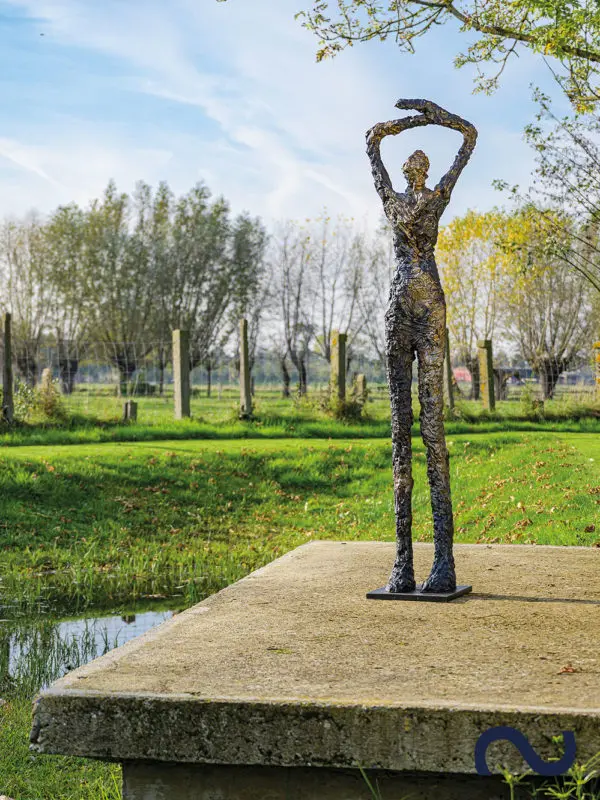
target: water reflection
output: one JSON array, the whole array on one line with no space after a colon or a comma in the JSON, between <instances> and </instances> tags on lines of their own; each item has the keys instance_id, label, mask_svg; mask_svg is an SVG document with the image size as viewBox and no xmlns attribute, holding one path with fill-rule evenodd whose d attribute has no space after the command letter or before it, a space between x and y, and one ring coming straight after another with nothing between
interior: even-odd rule
<instances>
[{"instance_id":1,"label":"water reflection","mask_svg":"<svg viewBox=\"0 0 600 800\"><path fill-rule=\"evenodd\" d=\"M68 672L144 633L172 616L175 612L168 610L162 610L59 621L46 618L0 620L0 697L31 697L37 692Z\"/></svg>"}]
</instances>

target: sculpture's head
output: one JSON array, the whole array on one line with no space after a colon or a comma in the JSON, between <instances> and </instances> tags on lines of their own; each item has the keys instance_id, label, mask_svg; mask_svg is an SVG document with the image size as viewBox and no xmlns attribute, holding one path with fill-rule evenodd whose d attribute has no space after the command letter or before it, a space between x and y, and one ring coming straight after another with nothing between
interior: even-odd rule
<instances>
[{"instance_id":1,"label":"sculpture's head","mask_svg":"<svg viewBox=\"0 0 600 800\"><path fill-rule=\"evenodd\" d=\"M428 171L430 164L428 157L422 150L416 150L406 161L403 166L403 172L410 187L416 191L422 190L425 186L425 182L428 175Z\"/></svg>"}]
</instances>

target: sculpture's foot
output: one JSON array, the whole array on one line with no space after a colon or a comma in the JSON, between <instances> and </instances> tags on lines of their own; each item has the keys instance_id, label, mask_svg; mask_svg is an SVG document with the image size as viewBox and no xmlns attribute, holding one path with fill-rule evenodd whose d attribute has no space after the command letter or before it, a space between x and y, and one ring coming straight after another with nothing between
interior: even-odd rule
<instances>
[{"instance_id":1,"label":"sculpture's foot","mask_svg":"<svg viewBox=\"0 0 600 800\"><path fill-rule=\"evenodd\" d=\"M412 565L405 564L400 566L394 565L391 575L387 584L385 590L392 593L403 593L415 591L416 584Z\"/></svg>"},{"instance_id":2,"label":"sculpture's foot","mask_svg":"<svg viewBox=\"0 0 600 800\"><path fill-rule=\"evenodd\" d=\"M448 558L436 558L429 576L426 581L421 585L421 592L442 593L453 592L456 588L456 577L454 565Z\"/></svg>"}]
</instances>

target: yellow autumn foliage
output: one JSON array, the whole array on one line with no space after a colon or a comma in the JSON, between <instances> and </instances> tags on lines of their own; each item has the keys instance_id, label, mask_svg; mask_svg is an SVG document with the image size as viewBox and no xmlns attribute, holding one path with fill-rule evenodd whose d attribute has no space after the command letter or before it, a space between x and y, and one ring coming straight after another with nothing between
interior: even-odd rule
<instances>
[{"instance_id":1,"label":"yellow autumn foliage","mask_svg":"<svg viewBox=\"0 0 600 800\"><path fill-rule=\"evenodd\" d=\"M440 231L437 248L437 257L446 296L448 325L451 337L452 347L468 360L475 352L477 340L493 338L498 319L500 295L508 268L509 255L499 244L503 237L507 226L507 214L494 210L484 213L469 211L462 217L456 218Z\"/></svg>"}]
</instances>

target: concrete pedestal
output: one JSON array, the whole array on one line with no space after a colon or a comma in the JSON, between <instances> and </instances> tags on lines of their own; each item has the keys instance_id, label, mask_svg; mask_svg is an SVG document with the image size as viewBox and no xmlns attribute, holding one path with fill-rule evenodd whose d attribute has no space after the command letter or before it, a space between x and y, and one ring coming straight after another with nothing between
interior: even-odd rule
<instances>
[{"instance_id":1,"label":"concrete pedestal","mask_svg":"<svg viewBox=\"0 0 600 800\"><path fill-rule=\"evenodd\" d=\"M474 753L479 736L493 726L511 726L522 732L544 760L558 754L551 738L566 730L575 732L579 762L600 751L600 549L466 544L455 548L459 581L473 585L473 593L449 603L375 603L366 599L366 591L385 581L394 557L394 544L318 542L303 546L135 640L73 672L41 694L36 706L31 746L39 752L72 754L124 762L124 796L130 800L248 800L256 798L357 800L370 797L357 768L380 771L383 800L398 800L412 792L415 800L489 800L507 795L499 780L476 776ZM502 742L490 745L487 761L491 769L500 764L516 772L527 767L514 745ZM427 576L433 555L431 545L415 545L417 579Z\"/></svg>"}]
</instances>

